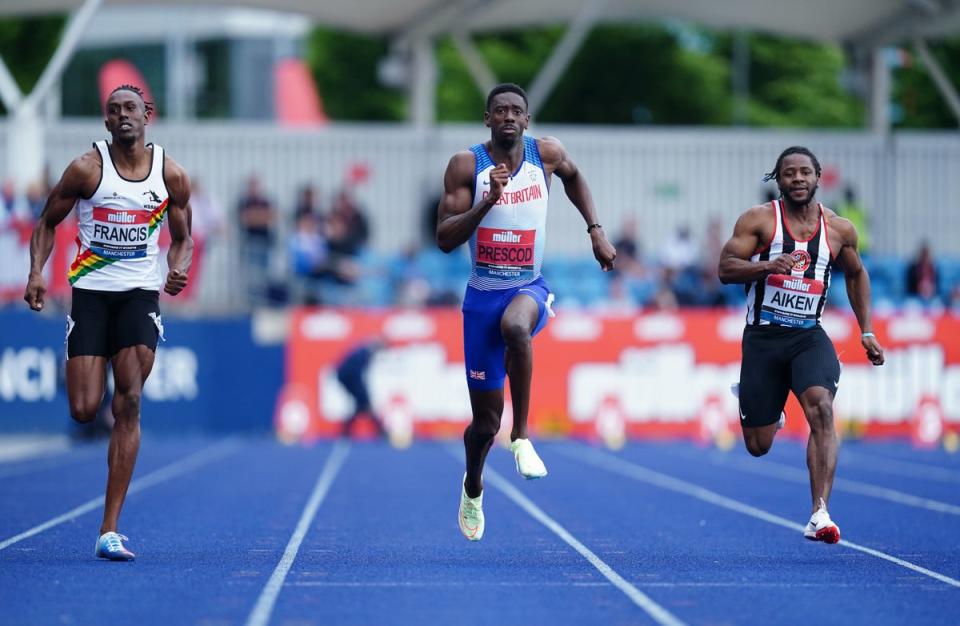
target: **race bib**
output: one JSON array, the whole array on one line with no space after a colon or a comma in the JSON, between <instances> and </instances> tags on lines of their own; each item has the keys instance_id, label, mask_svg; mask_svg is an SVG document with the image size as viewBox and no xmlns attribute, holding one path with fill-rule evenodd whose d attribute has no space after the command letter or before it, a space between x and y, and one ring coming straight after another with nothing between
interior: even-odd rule
<instances>
[{"instance_id":1,"label":"race bib","mask_svg":"<svg viewBox=\"0 0 960 626\"><path fill-rule=\"evenodd\" d=\"M819 300L824 292L824 286L822 282L802 277L779 275L772 275L767 277L760 318L772 324L796 327L811 327L815 325Z\"/></svg>"},{"instance_id":2,"label":"race bib","mask_svg":"<svg viewBox=\"0 0 960 626\"><path fill-rule=\"evenodd\" d=\"M536 230L499 229L481 227L477 228L476 252L476 272L478 276L499 279L533 278L535 262L535 248Z\"/></svg>"},{"instance_id":3,"label":"race bib","mask_svg":"<svg viewBox=\"0 0 960 626\"><path fill-rule=\"evenodd\" d=\"M146 257L150 234L149 227L151 212L146 210L115 209L104 207L94 207L92 223L93 227L90 248L95 253L103 257L113 259L127 259Z\"/></svg>"}]
</instances>

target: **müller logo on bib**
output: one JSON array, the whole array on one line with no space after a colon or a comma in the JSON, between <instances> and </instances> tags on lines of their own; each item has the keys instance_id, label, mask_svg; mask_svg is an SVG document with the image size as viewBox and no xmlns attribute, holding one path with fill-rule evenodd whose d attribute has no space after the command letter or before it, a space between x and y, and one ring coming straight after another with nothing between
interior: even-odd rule
<instances>
[{"instance_id":1,"label":"m\u00fcller logo on bib","mask_svg":"<svg viewBox=\"0 0 960 626\"><path fill-rule=\"evenodd\" d=\"M799 279L787 280L783 281L783 287L789 289L806 292L810 292L810 284L805 282L803 279Z\"/></svg>"},{"instance_id":2,"label":"m\u00fcller logo on bib","mask_svg":"<svg viewBox=\"0 0 960 626\"><path fill-rule=\"evenodd\" d=\"M518 278L533 271L535 263L536 230L508 229L500 229L484 227L478 227L476 237L476 266L482 275L494 278Z\"/></svg>"},{"instance_id":3,"label":"m\u00fcller logo on bib","mask_svg":"<svg viewBox=\"0 0 960 626\"><path fill-rule=\"evenodd\" d=\"M773 290L786 290L794 292L801 292L805 294L818 296L824 292L824 284L820 281L799 277L794 277L783 275L770 275L767 280L767 285Z\"/></svg>"},{"instance_id":4,"label":"m\u00fcller logo on bib","mask_svg":"<svg viewBox=\"0 0 960 626\"><path fill-rule=\"evenodd\" d=\"M810 265L812 260L810 254L805 250L795 250L790 254L794 261L793 271L798 272L804 272Z\"/></svg>"}]
</instances>

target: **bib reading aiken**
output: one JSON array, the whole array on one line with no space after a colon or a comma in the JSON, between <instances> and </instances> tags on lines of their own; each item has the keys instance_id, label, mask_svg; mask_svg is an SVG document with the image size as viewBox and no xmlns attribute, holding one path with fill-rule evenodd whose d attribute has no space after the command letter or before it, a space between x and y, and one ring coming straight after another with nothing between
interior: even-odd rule
<instances>
[{"instance_id":1,"label":"bib reading aiken","mask_svg":"<svg viewBox=\"0 0 960 626\"><path fill-rule=\"evenodd\" d=\"M548 203L548 189L536 139L524 136L524 160L512 175L497 203L486 214L469 240L472 268L468 285L479 290L500 290L524 285L532 282L540 276L545 240L545 228ZM475 176L474 205L490 192L490 172L496 166L482 143L470 147L476 159Z\"/></svg>"},{"instance_id":2,"label":"bib reading aiken","mask_svg":"<svg viewBox=\"0 0 960 626\"><path fill-rule=\"evenodd\" d=\"M775 232L770 245L752 256L751 261L766 261L783 254L790 254L794 260L794 267L791 275L768 275L765 280L747 284L747 325L772 325L799 328L810 328L819 324L829 285L832 262L832 254L828 242L826 222L822 205L818 203L819 215L819 225L809 240L797 240L790 231L785 219L781 202L776 200L772 202L775 214Z\"/></svg>"},{"instance_id":3,"label":"bib reading aiken","mask_svg":"<svg viewBox=\"0 0 960 626\"><path fill-rule=\"evenodd\" d=\"M145 179L135 181L124 178L117 172L105 140L93 144L101 156L102 173L100 182L92 197L78 201L76 207L79 231L77 239L78 252L68 271L68 279L72 286L85 289L107 291L126 291L139 288L158 292L162 283L158 244L159 230L166 213L169 199L163 175L164 149L154 143L151 168Z\"/></svg>"}]
</instances>

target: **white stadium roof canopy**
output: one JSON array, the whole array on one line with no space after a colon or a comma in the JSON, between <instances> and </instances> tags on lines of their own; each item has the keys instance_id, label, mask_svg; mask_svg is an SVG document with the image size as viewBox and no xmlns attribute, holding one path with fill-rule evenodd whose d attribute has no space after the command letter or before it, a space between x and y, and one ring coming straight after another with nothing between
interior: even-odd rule
<instances>
[{"instance_id":1,"label":"white stadium roof canopy","mask_svg":"<svg viewBox=\"0 0 960 626\"><path fill-rule=\"evenodd\" d=\"M338 1L310 0L193 0L190 5L241 6L300 13L319 23L352 31L401 35L409 33L437 34L453 30L479 32L516 29L532 25L572 22L583 10L585 5L594 4L597 22L617 22L668 19L686 20L716 27L764 31L838 42L863 43L869 45L884 44L918 36L928 37L956 33L960 27L960 0L607 0L601 3L582 0L360 0ZM85 4L84 0L1 0L0 15L32 15L71 12ZM106 5L158 5L157 0L107 0Z\"/></svg>"},{"instance_id":2,"label":"white stadium roof canopy","mask_svg":"<svg viewBox=\"0 0 960 626\"><path fill-rule=\"evenodd\" d=\"M436 75L432 40L441 35L451 35L475 81L483 92L497 81L469 38L472 33L507 31L548 24L569 24L565 34L528 89L533 114L546 99L594 24L666 20L686 21L719 28L774 33L843 44L853 51L859 73L869 77L869 104L874 132L889 132L889 71L880 47L893 43L911 43L959 121L960 98L923 40L960 33L960 0L192 0L187 6L260 9L301 14L317 24L350 31L385 35L392 39L395 76L409 87L412 123L426 125L434 121ZM59 47L30 95L21 93L4 62L0 58L0 96L11 115L9 146L17 180L32 180L42 168L41 118L38 114L39 102L59 78L86 28L101 7L163 7L165 11L177 12L177 4L155 0L0 0L0 17L71 14Z\"/></svg>"}]
</instances>

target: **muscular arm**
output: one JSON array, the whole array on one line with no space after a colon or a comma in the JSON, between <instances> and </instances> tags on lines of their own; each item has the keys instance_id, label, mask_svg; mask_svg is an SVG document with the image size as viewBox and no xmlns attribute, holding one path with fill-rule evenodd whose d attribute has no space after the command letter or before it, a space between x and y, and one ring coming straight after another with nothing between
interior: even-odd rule
<instances>
[{"instance_id":1,"label":"muscular arm","mask_svg":"<svg viewBox=\"0 0 960 626\"><path fill-rule=\"evenodd\" d=\"M95 151L91 151L74 160L67 168L61 178L50 192L43 210L34 228L30 243L30 271L24 297L31 309L39 311L43 308L46 285L41 273L53 249L55 238L55 229L72 210L78 199L88 196L94 191L100 175L101 165Z\"/></svg>"},{"instance_id":2,"label":"muscular arm","mask_svg":"<svg viewBox=\"0 0 960 626\"><path fill-rule=\"evenodd\" d=\"M559 141L551 136L538 140L538 147L547 171L555 173L562 182L567 196L577 209L588 226L598 223L597 211L588 184L576 164ZM613 269L616 252L613 246L607 240L601 226L589 231L594 254L604 271Z\"/></svg>"},{"instance_id":3,"label":"muscular arm","mask_svg":"<svg viewBox=\"0 0 960 626\"><path fill-rule=\"evenodd\" d=\"M167 257L169 271L164 289L168 294L177 295L187 285L187 275L192 261L193 243L191 232L190 181L185 171L171 159L167 158L164 169L165 179L169 194L167 214L168 225L171 237L171 243Z\"/></svg>"},{"instance_id":4,"label":"muscular arm","mask_svg":"<svg viewBox=\"0 0 960 626\"><path fill-rule=\"evenodd\" d=\"M749 260L764 243L772 238L773 223L769 206L758 206L750 209L741 215L735 226L733 235L726 243L721 252L718 269L718 277L723 284L738 283L748 283L761 280L771 273L789 274L792 267L792 261L788 255L781 255L774 260L758 262Z\"/></svg>"},{"instance_id":5,"label":"muscular arm","mask_svg":"<svg viewBox=\"0 0 960 626\"><path fill-rule=\"evenodd\" d=\"M849 220L837 217L830 217L829 227L840 237L841 247L836 259L844 272L848 298L856 317L862 333L873 333L871 314L871 289L869 277L858 251L858 236L855 228ZM876 365L881 365L884 361L883 351L875 336L861 339L869 360Z\"/></svg>"},{"instance_id":6,"label":"muscular arm","mask_svg":"<svg viewBox=\"0 0 960 626\"><path fill-rule=\"evenodd\" d=\"M491 179L491 192L473 206L473 175L475 164L473 154L465 151L456 153L451 159L444 176L444 189L438 209L438 217L436 237L438 246L445 254L450 252L470 238L483 218L489 211L499 197L499 193L494 195L494 181Z\"/></svg>"}]
</instances>

